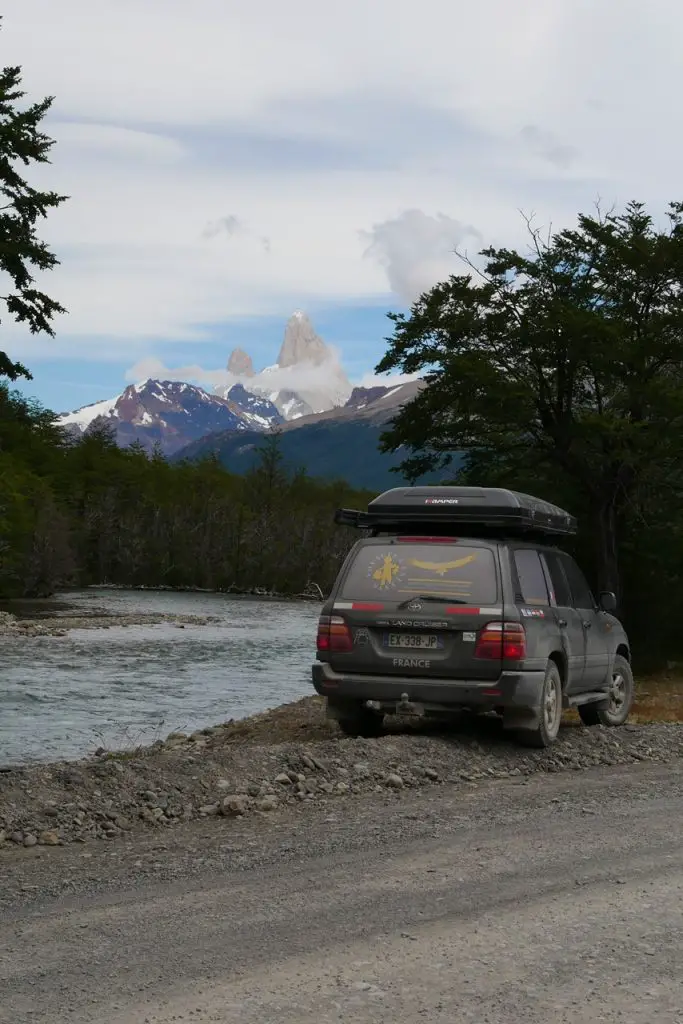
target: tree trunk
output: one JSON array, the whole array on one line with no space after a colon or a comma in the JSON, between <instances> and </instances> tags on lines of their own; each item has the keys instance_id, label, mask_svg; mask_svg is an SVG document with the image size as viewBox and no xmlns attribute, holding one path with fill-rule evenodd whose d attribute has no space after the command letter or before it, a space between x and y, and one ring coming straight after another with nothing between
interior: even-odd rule
<instances>
[{"instance_id":1,"label":"tree trunk","mask_svg":"<svg viewBox=\"0 0 683 1024\"><path fill-rule=\"evenodd\" d=\"M618 519L614 495L607 498L603 498L594 505L592 517L596 550L597 583L599 591L611 591L616 595L618 604L620 600L620 585L618 555Z\"/></svg>"}]
</instances>

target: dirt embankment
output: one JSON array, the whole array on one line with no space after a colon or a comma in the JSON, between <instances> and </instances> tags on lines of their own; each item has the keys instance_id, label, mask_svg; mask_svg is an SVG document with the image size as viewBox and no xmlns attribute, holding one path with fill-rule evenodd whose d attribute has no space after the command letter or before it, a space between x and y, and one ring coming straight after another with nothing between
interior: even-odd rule
<instances>
[{"instance_id":1,"label":"dirt embankment","mask_svg":"<svg viewBox=\"0 0 683 1024\"><path fill-rule=\"evenodd\" d=\"M176 823L221 816L225 818L276 814L280 807L310 801L327 802L394 790L449 785L463 788L480 780L632 764L643 761L664 763L683 757L683 726L675 724L631 725L615 730L567 725L556 745L546 751L530 752L519 747L502 733L496 720L481 719L436 732L425 726L396 722L382 739L347 740L323 716L322 702L315 696L249 719L198 731L190 736L174 734L148 748L116 753L101 751L94 758L77 762L31 766L0 772L0 847L6 850L96 840L108 840L140 830L172 828Z\"/></svg>"}]
</instances>

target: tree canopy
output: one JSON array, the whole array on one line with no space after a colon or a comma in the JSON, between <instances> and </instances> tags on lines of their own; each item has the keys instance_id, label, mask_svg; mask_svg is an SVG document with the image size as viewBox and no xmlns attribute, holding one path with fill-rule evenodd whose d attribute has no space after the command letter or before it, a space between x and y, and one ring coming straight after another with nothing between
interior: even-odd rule
<instances>
[{"instance_id":1,"label":"tree canopy","mask_svg":"<svg viewBox=\"0 0 683 1024\"><path fill-rule=\"evenodd\" d=\"M49 153L54 143L41 129L42 122L53 102L52 96L23 108L19 106L26 93L21 88L21 67L4 67L0 74L0 270L9 290L0 296L10 317L17 322L26 324L32 333L54 334L51 322L55 314L67 311L36 286L35 273L52 269L59 261L37 234L37 223L68 198L51 191L41 191L31 186L22 175L22 167L49 162ZM0 350L0 375L16 381L19 377L32 378L24 364L11 360L6 352Z\"/></svg>"},{"instance_id":2,"label":"tree canopy","mask_svg":"<svg viewBox=\"0 0 683 1024\"><path fill-rule=\"evenodd\" d=\"M601 589L620 591L619 548L627 534L625 522L660 520L664 506L683 484L683 203L670 203L664 225L658 227L642 203L632 202L622 211L579 216L577 227L544 236L530 224L529 252L490 248L481 253L486 266L479 272L469 260L464 275L451 277L420 297L408 315L389 314L395 326L388 351L376 369L424 373L425 386L416 399L402 409L381 441L385 451L405 446L409 454L401 468L409 479L436 467L447 467L455 452L467 455L459 479L533 486L572 505L582 514L585 532L595 539L596 580Z\"/></svg>"}]
</instances>

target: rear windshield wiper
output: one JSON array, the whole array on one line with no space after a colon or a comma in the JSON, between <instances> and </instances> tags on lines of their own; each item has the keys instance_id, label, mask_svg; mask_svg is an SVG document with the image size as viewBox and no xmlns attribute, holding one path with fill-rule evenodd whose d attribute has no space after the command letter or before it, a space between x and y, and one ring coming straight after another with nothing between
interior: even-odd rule
<instances>
[{"instance_id":1,"label":"rear windshield wiper","mask_svg":"<svg viewBox=\"0 0 683 1024\"><path fill-rule=\"evenodd\" d=\"M452 598L446 596L426 595L418 594L402 602L398 605L398 609L406 608L411 602L416 600L421 601L437 603L459 604L462 605L469 603L463 600Z\"/></svg>"}]
</instances>

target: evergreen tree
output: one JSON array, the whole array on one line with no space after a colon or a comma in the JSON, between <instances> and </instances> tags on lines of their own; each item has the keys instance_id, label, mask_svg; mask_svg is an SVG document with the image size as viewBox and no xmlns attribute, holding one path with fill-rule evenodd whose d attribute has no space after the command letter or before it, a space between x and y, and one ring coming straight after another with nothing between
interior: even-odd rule
<instances>
[{"instance_id":1,"label":"evergreen tree","mask_svg":"<svg viewBox=\"0 0 683 1024\"><path fill-rule=\"evenodd\" d=\"M48 163L53 141L41 129L41 123L52 105L53 97L49 97L22 109L20 103L25 94L21 87L21 67L9 66L0 71L0 223L0 270L12 283L12 289L0 298L12 319L19 323L25 323L32 333L55 334L51 322L55 314L67 312L60 304L36 287L34 273L52 269L59 261L37 234L37 223L67 198L52 191L41 191L31 186L22 176L21 167ZM11 360L6 352L0 350L0 375L16 381L20 376L31 380L31 374L22 363Z\"/></svg>"}]
</instances>

